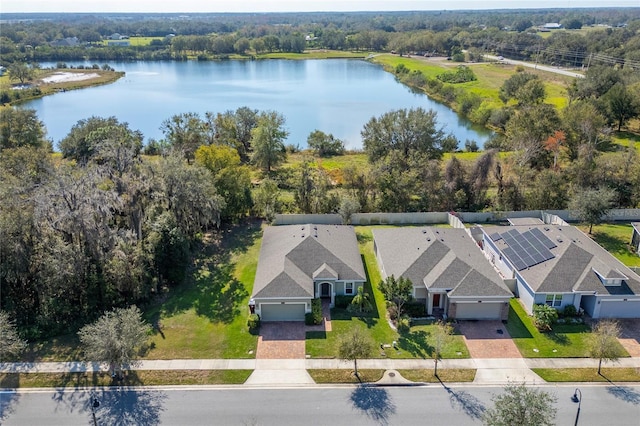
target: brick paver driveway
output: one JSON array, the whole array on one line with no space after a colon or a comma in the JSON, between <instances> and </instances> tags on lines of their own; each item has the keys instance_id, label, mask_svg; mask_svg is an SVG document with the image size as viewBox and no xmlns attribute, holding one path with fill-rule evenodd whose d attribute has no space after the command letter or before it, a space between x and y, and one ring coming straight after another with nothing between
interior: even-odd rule
<instances>
[{"instance_id":1,"label":"brick paver driveway","mask_svg":"<svg viewBox=\"0 0 640 426\"><path fill-rule=\"evenodd\" d=\"M262 322L260 329L260 333L257 346L256 359L305 359L305 326L304 322Z\"/></svg>"},{"instance_id":2,"label":"brick paver driveway","mask_svg":"<svg viewBox=\"0 0 640 426\"><path fill-rule=\"evenodd\" d=\"M459 331L463 334L465 342L472 358L521 358L522 356L501 321L460 321L457 326Z\"/></svg>"},{"instance_id":3,"label":"brick paver driveway","mask_svg":"<svg viewBox=\"0 0 640 426\"><path fill-rule=\"evenodd\" d=\"M621 328L621 336L619 340L622 345L632 357L640 357L640 319L623 319L619 321Z\"/></svg>"}]
</instances>

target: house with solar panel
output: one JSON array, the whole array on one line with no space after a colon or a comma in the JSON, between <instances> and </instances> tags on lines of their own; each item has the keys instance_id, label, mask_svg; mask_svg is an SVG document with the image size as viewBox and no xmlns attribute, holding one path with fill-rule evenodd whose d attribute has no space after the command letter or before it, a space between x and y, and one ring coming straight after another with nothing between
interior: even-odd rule
<instances>
[{"instance_id":1,"label":"house with solar panel","mask_svg":"<svg viewBox=\"0 0 640 426\"><path fill-rule=\"evenodd\" d=\"M506 320L509 312L509 301L514 295L494 268L487 261L473 236L464 229L425 227L400 227L400 228L373 229L374 251L383 280L390 276L408 278L413 285L413 297L425 304L426 313L430 316L469 320Z\"/></svg>"},{"instance_id":2,"label":"house with solar panel","mask_svg":"<svg viewBox=\"0 0 640 426\"><path fill-rule=\"evenodd\" d=\"M531 313L535 304L546 304L560 310L571 304L593 318L640 318L640 276L627 267L594 241L575 227L544 224L536 219L514 219L509 227L499 228L487 227L482 229L481 244L487 258L511 286L527 311Z\"/></svg>"}]
</instances>

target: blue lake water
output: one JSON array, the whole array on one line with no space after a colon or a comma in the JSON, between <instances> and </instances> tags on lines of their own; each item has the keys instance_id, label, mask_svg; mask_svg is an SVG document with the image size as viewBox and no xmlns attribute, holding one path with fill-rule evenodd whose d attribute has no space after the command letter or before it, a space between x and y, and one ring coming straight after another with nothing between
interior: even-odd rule
<instances>
[{"instance_id":1,"label":"blue lake water","mask_svg":"<svg viewBox=\"0 0 640 426\"><path fill-rule=\"evenodd\" d=\"M177 113L195 112L203 116L206 111L221 112L245 106L259 110L274 110L284 115L289 136L286 143L305 147L308 134L317 129L343 139L348 149L359 149L362 145L360 132L366 122L391 110L416 107L436 110L439 122L446 132L455 135L463 147L465 140L475 140L481 147L492 133L483 127L475 126L447 107L409 89L395 80L394 76L384 71L381 67L362 60L336 60L283 60L196 62L145 62L109 63L115 70L127 72L125 76L113 84L60 93L25 103L23 107L34 108L46 127L49 137L57 144L78 120L94 116L108 117L114 116L144 134L145 138L162 139L161 122ZM41 64L45 67L53 64Z\"/></svg>"}]
</instances>

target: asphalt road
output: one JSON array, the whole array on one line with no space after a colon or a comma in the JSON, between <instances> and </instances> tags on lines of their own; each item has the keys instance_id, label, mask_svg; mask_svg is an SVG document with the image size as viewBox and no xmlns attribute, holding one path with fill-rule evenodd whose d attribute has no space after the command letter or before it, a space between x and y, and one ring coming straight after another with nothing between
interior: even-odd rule
<instances>
[{"instance_id":1,"label":"asphalt road","mask_svg":"<svg viewBox=\"0 0 640 426\"><path fill-rule=\"evenodd\" d=\"M579 73L551 66L522 61L508 59L506 58L500 60L498 56L488 55L483 56L488 59L494 60L513 65L521 65L526 67L533 68L545 71L578 78L584 78L584 74Z\"/></svg>"},{"instance_id":2,"label":"asphalt road","mask_svg":"<svg viewBox=\"0 0 640 426\"><path fill-rule=\"evenodd\" d=\"M348 425L402 425L425 424L461 425L481 424L481 415L486 408L492 406L491 396L503 390L499 387L459 386L448 388L439 385L431 385L423 387L316 387L288 389L249 389L241 387L182 387L97 390L96 395L100 405L96 411L97 425ZM0 392L0 423L10 425L93 425L90 392L85 390L69 391L39 390L38 391ZM640 411L640 385L616 386L581 385L582 400L578 425L595 425L638 426ZM571 425L575 422L578 404L571 400L575 386L544 386L541 388L556 394L558 401L557 425Z\"/></svg>"}]
</instances>

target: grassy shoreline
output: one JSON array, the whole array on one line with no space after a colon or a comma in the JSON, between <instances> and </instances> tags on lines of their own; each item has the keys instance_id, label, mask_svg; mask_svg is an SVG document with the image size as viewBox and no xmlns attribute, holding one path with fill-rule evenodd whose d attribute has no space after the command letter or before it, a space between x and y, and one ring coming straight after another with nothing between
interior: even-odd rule
<instances>
[{"instance_id":1,"label":"grassy shoreline","mask_svg":"<svg viewBox=\"0 0 640 426\"><path fill-rule=\"evenodd\" d=\"M39 71L37 77L30 82L33 89L23 91L24 96L12 100L5 105L12 106L19 105L25 102L44 97L50 95L63 92L110 84L116 81L125 75L125 72L119 71L112 71L93 69L48 69ZM61 72L77 74L97 74L97 77L84 80L54 82L48 83L43 82L42 80L57 73L63 73ZM7 80L2 81L2 90L13 90Z\"/></svg>"}]
</instances>

